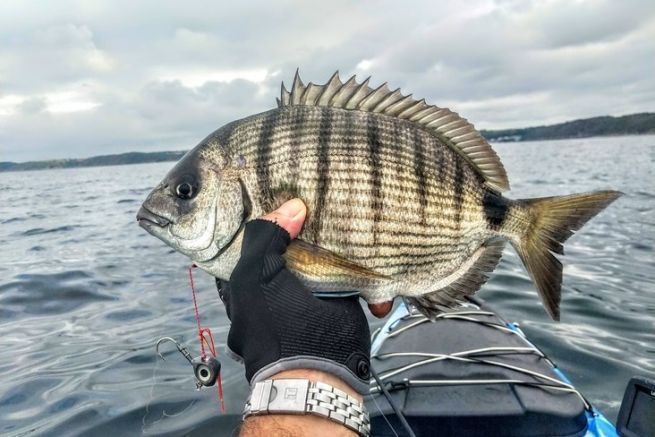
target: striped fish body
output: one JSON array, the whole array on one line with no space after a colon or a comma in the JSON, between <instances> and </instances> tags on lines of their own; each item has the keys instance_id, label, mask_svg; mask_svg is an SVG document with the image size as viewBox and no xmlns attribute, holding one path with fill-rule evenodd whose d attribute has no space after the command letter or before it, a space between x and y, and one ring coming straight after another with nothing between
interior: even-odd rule
<instances>
[{"instance_id":1,"label":"striped fish body","mask_svg":"<svg viewBox=\"0 0 655 437\"><path fill-rule=\"evenodd\" d=\"M232 122L207 137L171 170L144 202L136 218L146 230L194 260L196 264L220 279L228 279L240 256L244 223L271 211L288 199L299 197L307 204L308 216L299 237L290 244L286 254L287 265L312 290L334 295L352 291L360 293L370 304L381 303L402 295L429 317L458 304L480 288L499 261L505 242L512 243L530 274L550 316L558 319L563 266L553 254L562 254L564 241L621 194L613 190L537 199L509 200L500 194L510 187L501 161L484 138L469 122L447 109L433 106L382 86L374 89L352 77L344 83L336 73L325 85L303 84L297 74L289 92L283 86L277 109Z\"/></svg>"},{"instance_id":2,"label":"striped fish body","mask_svg":"<svg viewBox=\"0 0 655 437\"><path fill-rule=\"evenodd\" d=\"M299 239L335 254L378 274L368 276L337 274L316 263L305 265L291 264L308 285L319 291L358 290L371 303L386 301L397 295L414 296L440 289L444 279L463 275L473 254L490 238L498 234L485 217L483 200L496 197L499 205L506 201L491 192L465 159L415 123L381 114L335 108L300 105L280 108L233 123L218 131L208 147L222 147L231 160L244 164L239 174L252 205L251 217L258 217L292 197L303 198L308 208L308 217ZM462 296L444 296L444 306Z\"/></svg>"}]
</instances>

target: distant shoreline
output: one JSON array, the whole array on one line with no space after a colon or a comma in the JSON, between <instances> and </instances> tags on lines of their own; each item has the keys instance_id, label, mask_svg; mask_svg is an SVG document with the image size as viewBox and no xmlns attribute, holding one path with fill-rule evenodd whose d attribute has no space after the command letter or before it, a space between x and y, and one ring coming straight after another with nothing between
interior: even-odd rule
<instances>
[{"instance_id":1,"label":"distant shoreline","mask_svg":"<svg viewBox=\"0 0 655 437\"><path fill-rule=\"evenodd\" d=\"M66 159L35 161L31 161L19 163L9 162L0 162L0 172L41 170L71 168L80 168L124 165L163 162L178 161L187 151L166 151L164 152L131 152L120 154L96 156L82 159Z\"/></svg>"},{"instance_id":2,"label":"distant shoreline","mask_svg":"<svg viewBox=\"0 0 655 437\"><path fill-rule=\"evenodd\" d=\"M655 134L655 113L640 113L616 117L610 116L603 116L570 121L553 125L514 129L492 130L482 130L481 132L489 141L504 142L511 142L568 139L629 135Z\"/></svg>"},{"instance_id":3,"label":"distant shoreline","mask_svg":"<svg viewBox=\"0 0 655 437\"><path fill-rule=\"evenodd\" d=\"M514 142L577 139L603 137L655 134L655 113L641 113L617 117L605 116L571 121L554 125L523 128L519 129L485 130L480 131L489 142ZM64 168L77 168L178 161L187 151L165 151L163 152L131 152L119 154L97 156L80 159L64 159L21 162L0 162L0 172L42 170Z\"/></svg>"}]
</instances>

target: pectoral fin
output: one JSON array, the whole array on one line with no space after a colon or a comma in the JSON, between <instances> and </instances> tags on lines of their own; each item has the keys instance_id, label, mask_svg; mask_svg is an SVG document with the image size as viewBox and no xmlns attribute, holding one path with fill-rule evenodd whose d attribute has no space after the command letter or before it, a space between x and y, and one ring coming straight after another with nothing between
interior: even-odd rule
<instances>
[{"instance_id":1,"label":"pectoral fin","mask_svg":"<svg viewBox=\"0 0 655 437\"><path fill-rule=\"evenodd\" d=\"M285 256L288 267L299 272L304 275L319 279L332 280L342 278L376 280L388 280L390 278L358 264L330 251L307 242L297 239L292 241L288 248Z\"/></svg>"}]
</instances>

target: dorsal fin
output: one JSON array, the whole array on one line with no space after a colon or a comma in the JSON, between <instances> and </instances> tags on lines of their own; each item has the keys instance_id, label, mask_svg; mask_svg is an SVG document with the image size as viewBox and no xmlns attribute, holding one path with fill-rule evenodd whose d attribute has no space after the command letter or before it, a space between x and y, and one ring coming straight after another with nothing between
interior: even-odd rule
<instances>
[{"instance_id":1,"label":"dorsal fin","mask_svg":"<svg viewBox=\"0 0 655 437\"><path fill-rule=\"evenodd\" d=\"M488 142L468 121L449 109L427 104L424 99L418 100L409 95L405 97L398 89L391 91L386 83L374 89L368 85L370 77L359 84L354 75L344 83L336 71L325 85L303 84L297 70L290 92L282 84L280 97L277 101L279 107L302 105L332 107L378 113L410 121L419 125L437 137L467 160L484 179L489 187L501 192L510 188L505 170L499 158Z\"/></svg>"}]
</instances>

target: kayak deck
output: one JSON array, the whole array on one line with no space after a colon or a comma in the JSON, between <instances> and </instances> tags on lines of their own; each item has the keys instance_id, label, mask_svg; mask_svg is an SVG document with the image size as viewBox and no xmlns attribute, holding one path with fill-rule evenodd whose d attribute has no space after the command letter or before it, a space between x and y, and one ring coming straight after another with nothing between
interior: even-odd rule
<instances>
[{"instance_id":1,"label":"kayak deck","mask_svg":"<svg viewBox=\"0 0 655 437\"><path fill-rule=\"evenodd\" d=\"M527 340L517 325L505 321L480 300L471 300L470 305L442 315L433 323L404 305L398 307L385 325L374 338L372 350L372 365L417 436L428 435L582 436L600 424L591 422L597 414L547 357ZM375 435L406 435L391 406L381 394L378 385L373 381L367 406L371 415L371 424ZM608 422L606 432L591 435L616 435L613 426Z\"/></svg>"}]
</instances>

